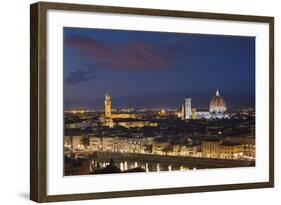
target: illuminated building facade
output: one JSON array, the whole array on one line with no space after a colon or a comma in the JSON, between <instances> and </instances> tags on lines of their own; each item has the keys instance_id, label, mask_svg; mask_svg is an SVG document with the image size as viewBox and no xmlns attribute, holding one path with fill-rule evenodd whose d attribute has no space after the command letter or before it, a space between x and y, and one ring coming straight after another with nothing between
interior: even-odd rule
<instances>
[{"instance_id":1,"label":"illuminated building facade","mask_svg":"<svg viewBox=\"0 0 281 205\"><path fill-rule=\"evenodd\" d=\"M193 157L201 157L201 144L197 144L193 145L189 145L187 148L188 154L188 156Z\"/></svg>"},{"instance_id":2,"label":"illuminated building facade","mask_svg":"<svg viewBox=\"0 0 281 205\"><path fill-rule=\"evenodd\" d=\"M196 119L210 119L211 117L211 115L209 111L207 110L197 110L196 113Z\"/></svg>"},{"instance_id":3,"label":"illuminated building facade","mask_svg":"<svg viewBox=\"0 0 281 205\"><path fill-rule=\"evenodd\" d=\"M170 145L170 143L166 142L154 142L152 145L152 154L160 155L164 155L165 154L165 150L169 150L168 149Z\"/></svg>"},{"instance_id":4,"label":"illuminated building facade","mask_svg":"<svg viewBox=\"0 0 281 205\"><path fill-rule=\"evenodd\" d=\"M124 118L124 119L127 118L136 118L136 115L132 113L111 113L111 119L121 118L119 119Z\"/></svg>"},{"instance_id":5,"label":"illuminated building facade","mask_svg":"<svg viewBox=\"0 0 281 205\"><path fill-rule=\"evenodd\" d=\"M94 137L90 137L89 140L89 145L91 150L95 150L97 151L102 149L102 141L101 137L92 136Z\"/></svg>"},{"instance_id":6,"label":"illuminated building facade","mask_svg":"<svg viewBox=\"0 0 281 205\"><path fill-rule=\"evenodd\" d=\"M154 122L147 121L143 120L130 120L128 121L123 121L116 123L118 126L122 126L128 128L134 128L138 127L138 128L147 126L152 127L157 127L158 125L158 123Z\"/></svg>"},{"instance_id":7,"label":"illuminated building facade","mask_svg":"<svg viewBox=\"0 0 281 205\"><path fill-rule=\"evenodd\" d=\"M243 149L244 158L251 159L249 160L255 159L256 149L255 142L255 138L254 138L250 136L245 136L247 137L227 137L226 140L231 142L238 143L242 145Z\"/></svg>"},{"instance_id":8,"label":"illuminated building facade","mask_svg":"<svg viewBox=\"0 0 281 205\"><path fill-rule=\"evenodd\" d=\"M158 155L177 156L198 157L218 159L245 160L255 160L255 142L254 138L246 137L227 137L223 140L215 138L209 138L195 144L172 144L166 141L160 142L151 137L135 137L129 138L125 136L111 135L102 136L94 135L89 135L89 145L84 145L84 135L76 135L74 136L65 136L64 140L64 145L67 150L79 151L83 150L92 151L103 152L126 153L151 154Z\"/></svg>"},{"instance_id":9,"label":"illuminated building facade","mask_svg":"<svg viewBox=\"0 0 281 205\"><path fill-rule=\"evenodd\" d=\"M69 148L75 150L83 149L84 147L83 140L83 136L81 135L75 135L69 136L71 135L66 135L64 138L64 146Z\"/></svg>"},{"instance_id":10,"label":"illuminated building facade","mask_svg":"<svg viewBox=\"0 0 281 205\"><path fill-rule=\"evenodd\" d=\"M143 154L151 151L147 150L147 146L152 144L153 140L148 138L135 138L117 137L109 136L103 137L91 136L89 142L90 140L90 149L93 151L117 152L126 153L139 153Z\"/></svg>"},{"instance_id":11,"label":"illuminated building facade","mask_svg":"<svg viewBox=\"0 0 281 205\"><path fill-rule=\"evenodd\" d=\"M221 140L207 140L202 142L202 157L209 158L229 159L239 159L243 158L243 146L240 144L232 142L225 142Z\"/></svg>"}]
</instances>

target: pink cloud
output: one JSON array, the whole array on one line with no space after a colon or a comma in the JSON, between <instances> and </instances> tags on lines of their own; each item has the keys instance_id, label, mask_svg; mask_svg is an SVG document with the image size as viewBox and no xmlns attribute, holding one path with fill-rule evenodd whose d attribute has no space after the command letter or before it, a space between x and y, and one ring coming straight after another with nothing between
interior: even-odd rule
<instances>
[{"instance_id":1,"label":"pink cloud","mask_svg":"<svg viewBox=\"0 0 281 205\"><path fill-rule=\"evenodd\" d=\"M138 41L127 43L111 43L98 40L94 38L85 37L81 36L72 36L67 38L66 39L66 43L70 46L78 50L81 55L88 58L94 58L94 60L102 65L102 66L113 69L132 69L136 70L155 69L162 69L168 66L169 60L165 54L155 45L149 42L143 41Z\"/></svg>"}]
</instances>

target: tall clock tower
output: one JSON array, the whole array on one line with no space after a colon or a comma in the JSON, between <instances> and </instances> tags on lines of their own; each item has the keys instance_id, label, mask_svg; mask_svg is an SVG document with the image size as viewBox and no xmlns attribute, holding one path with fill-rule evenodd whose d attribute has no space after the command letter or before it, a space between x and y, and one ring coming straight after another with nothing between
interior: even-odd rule
<instances>
[{"instance_id":1,"label":"tall clock tower","mask_svg":"<svg viewBox=\"0 0 281 205\"><path fill-rule=\"evenodd\" d=\"M105 96L105 116L106 118L110 118L111 116L111 98L107 93Z\"/></svg>"}]
</instances>

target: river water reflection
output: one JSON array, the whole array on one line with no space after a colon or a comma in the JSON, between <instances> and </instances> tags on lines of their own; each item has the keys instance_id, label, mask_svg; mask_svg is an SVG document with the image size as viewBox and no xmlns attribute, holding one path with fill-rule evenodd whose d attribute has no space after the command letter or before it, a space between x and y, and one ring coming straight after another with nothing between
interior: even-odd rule
<instances>
[{"instance_id":1,"label":"river water reflection","mask_svg":"<svg viewBox=\"0 0 281 205\"><path fill-rule=\"evenodd\" d=\"M115 166L120 169L121 172L124 172L132 170L136 170L146 172L151 172L158 171L156 172L163 171L171 171L178 170L182 171L192 169L196 169L196 167L192 166L187 166L178 164L160 163L156 162L154 163L148 162L128 161L123 161L119 160L121 161L114 161L114 166ZM92 163L91 163L93 171L98 169L102 169L110 165L110 162L106 161L100 161L92 160Z\"/></svg>"}]
</instances>

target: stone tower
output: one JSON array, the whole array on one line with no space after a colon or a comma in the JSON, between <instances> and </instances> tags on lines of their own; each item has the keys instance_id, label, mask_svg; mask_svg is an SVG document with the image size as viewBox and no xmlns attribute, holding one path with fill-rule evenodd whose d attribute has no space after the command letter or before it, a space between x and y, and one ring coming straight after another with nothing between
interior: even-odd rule
<instances>
[{"instance_id":1,"label":"stone tower","mask_svg":"<svg viewBox=\"0 0 281 205\"><path fill-rule=\"evenodd\" d=\"M105 116L106 118L110 118L111 116L111 99L110 95L106 94L105 97Z\"/></svg>"}]
</instances>

